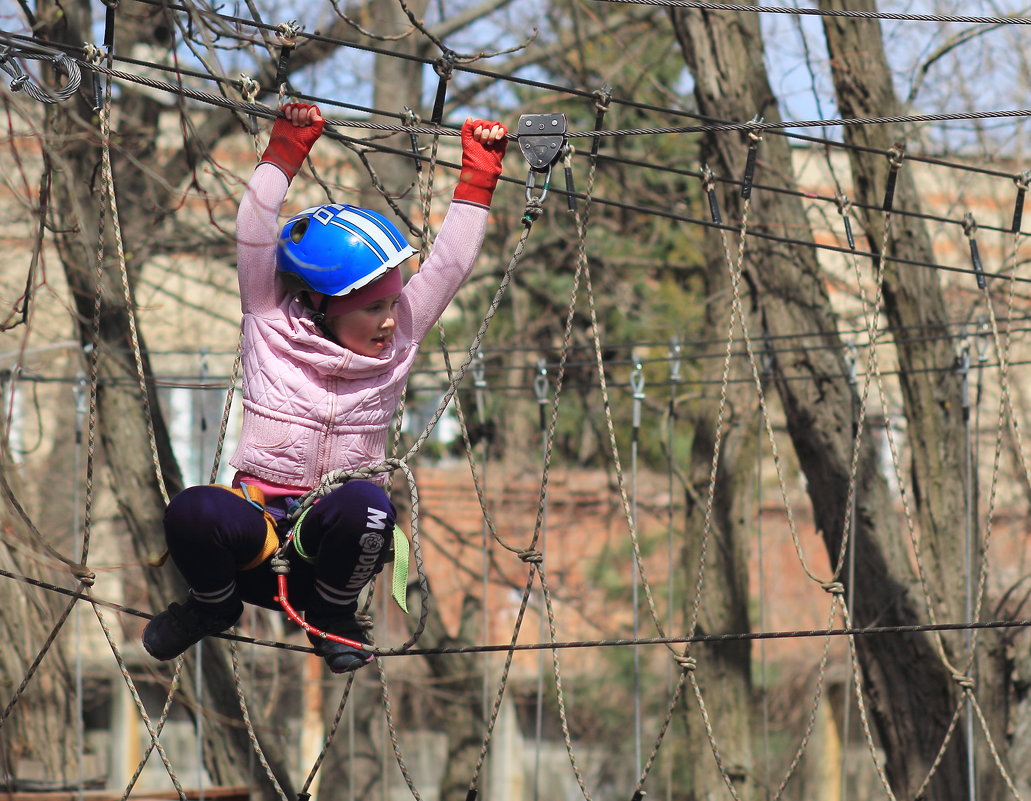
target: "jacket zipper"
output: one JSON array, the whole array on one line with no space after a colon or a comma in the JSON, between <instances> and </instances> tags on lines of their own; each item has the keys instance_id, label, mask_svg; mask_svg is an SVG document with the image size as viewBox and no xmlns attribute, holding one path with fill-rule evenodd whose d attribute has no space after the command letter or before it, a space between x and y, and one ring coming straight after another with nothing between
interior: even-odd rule
<instances>
[{"instance_id":1,"label":"jacket zipper","mask_svg":"<svg viewBox=\"0 0 1031 801\"><path fill-rule=\"evenodd\" d=\"M330 435L335 417L337 404L337 388L339 384L339 378L333 378L332 386L327 388L328 392L328 413L323 426L323 433L317 465L318 470L316 480L319 483L329 470L328 457L330 451L329 444Z\"/></svg>"}]
</instances>

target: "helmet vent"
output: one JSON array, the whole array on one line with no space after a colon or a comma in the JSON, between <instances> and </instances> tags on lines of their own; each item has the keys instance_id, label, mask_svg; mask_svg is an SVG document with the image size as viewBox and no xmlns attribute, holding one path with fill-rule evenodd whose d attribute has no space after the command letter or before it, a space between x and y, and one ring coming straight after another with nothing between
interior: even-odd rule
<instances>
[{"instance_id":1,"label":"helmet vent","mask_svg":"<svg viewBox=\"0 0 1031 801\"><path fill-rule=\"evenodd\" d=\"M292 242L299 243L303 238L309 226L310 218L302 218L295 223L291 229L289 236Z\"/></svg>"}]
</instances>

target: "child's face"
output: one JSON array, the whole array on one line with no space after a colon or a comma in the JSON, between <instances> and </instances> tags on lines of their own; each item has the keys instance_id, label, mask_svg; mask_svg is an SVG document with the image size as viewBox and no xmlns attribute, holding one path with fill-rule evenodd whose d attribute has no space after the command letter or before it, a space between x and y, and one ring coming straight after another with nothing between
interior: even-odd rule
<instances>
[{"instance_id":1,"label":"child's face","mask_svg":"<svg viewBox=\"0 0 1031 801\"><path fill-rule=\"evenodd\" d=\"M395 331L395 312L401 294L393 294L360 308L351 310L339 315L326 317L326 323L340 344L357 354L372 357L381 357L388 348Z\"/></svg>"}]
</instances>

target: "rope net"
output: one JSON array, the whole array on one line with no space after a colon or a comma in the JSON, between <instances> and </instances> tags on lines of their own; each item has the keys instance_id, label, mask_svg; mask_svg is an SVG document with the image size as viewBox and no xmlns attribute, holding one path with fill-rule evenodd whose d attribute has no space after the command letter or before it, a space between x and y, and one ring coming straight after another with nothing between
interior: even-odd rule
<instances>
[{"instance_id":1,"label":"rope net","mask_svg":"<svg viewBox=\"0 0 1031 801\"><path fill-rule=\"evenodd\" d=\"M288 95L334 104L293 91L289 58L297 44L345 46L345 40L285 26L165 6L170 25L185 42L261 42L269 55L269 74L232 76L213 58L194 74L180 64L122 60L110 43L72 55L25 36L1 37L37 59L53 57L60 90L8 69L28 92L7 94L9 194L34 212L20 239L30 265L19 299L5 313L3 353L5 550L31 555L8 563L0 576L52 607L0 715L3 728L30 709L41 666L77 651L76 670L112 662L119 673L107 692L126 701L146 744L139 760L123 769L127 799L145 774L184 799L211 781L211 726L227 726L255 758L252 793L269 798L315 797L326 770L362 791L401 780L417 800L437 781L449 793L499 795L513 742L508 720L520 728L535 793L559 774L565 796L589 799L674 789L682 756L702 750L728 798L789 798L811 779L814 742L837 738L842 786L884 798L921 797L961 747L970 751L969 774L991 773L1013 798L1027 797L1026 779L1013 771L976 674L986 637L1027 644L1020 563L1028 554L1006 518L1031 484L1019 397L1027 314L1020 221L1027 174L871 151L930 182L962 170L984 182L965 196L1004 198L980 227L957 211L865 205L765 170L762 140L798 129L1022 118L1022 110L772 123L699 120L690 125L636 125L649 109L602 92L571 94L570 113L595 124L572 132L542 188L511 148L481 264L441 330L439 353L426 344L395 432L393 457L370 470L388 473L412 537L418 611L404 620L374 583L361 617L374 634L375 667L330 682L299 631L276 613L253 610L232 633L206 641L164 671L148 661L137 640L153 598L173 588L160 572L159 511L178 487L226 477L222 453L233 437L239 371L232 215L268 121ZM327 145L290 192L290 206L380 196L427 250L455 179L454 126L417 121L410 109L392 122L331 118ZM954 344L956 361L924 366L930 374L964 381L969 538L963 570L944 570L909 469L919 425L904 417L905 380L895 350L930 340ZM863 664L876 637L926 637L927 675L949 677L954 714L907 792L894 787ZM811 380L801 363L828 352L842 371L827 378L849 388L843 513L821 547L793 439L783 385ZM148 225L124 209L117 164L160 180L163 171L126 159L118 107L145 90L173 105L179 137L153 164L178 156L189 165L161 195L173 210L154 223L165 250L137 258ZM913 565L914 622L879 626L867 612L853 568L870 517L865 455L877 451L900 535L896 555ZM78 68L94 92L98 161L94 209L64 208L52 188L58 161L45 153L31 103L61 104L74 96ZM772 330L754 284L770 247L820 253L837 313L836 332ZM675 288L701 320L662 338L617 341L609 270L647 272L653 299ZM721 293L708 296L690 277L703 263L696 253L636 264L632 247L614 254L605 229L621 214L645 237L670 224L696 249L707 234L718 242ZM687 169L668 151L651 163L602 152L603 142L690 134L738 141L743 174ZM901 329L884 321L892 272L920 270L943 279L952 295L948 325ZM104 396L116 393L136 408L122 421L149 463L138 500L146 519L106 485L129 479L99 457ZM764 729L746 748L731 723L736 706L719 691L732 647L756 647L759 673L742 705ZM631 166L690 188L689 203L640 205L600 177ZM36 454L49 437L65 463L71 537L45 513ZM415 730L465 733L463 753L431 780L417 768ZM892 235L899 220L931 227L958 245L943 260L913 260ZM735 571L757 570L756 617L722 618L716 605ZM806 204L810 230L781 230L765 215L771 197L784 194ZM218 117L243 130L224 151L177 150ZM475 75L480 58L440 47L438 100L457 69ZM756 472L733 512L727 504L731 468L748 460ZM526 337L513 326L537 305L557 321ZM76 247L88 269L77 286L58 274ZM91 765L81 744L66 784L82 786ZM303 507L353 475L333 473L301 502ZM92 233L88 247L57 238L62 226ZM1026 24L1024 19L933 17L933 21ZM608 745L614 709L623 737L617 756ZM122 337L103 329L113 308L125 323ZM219 696L213 676L223 670L236 699ZM54 320L70 324L81 340L56 337ZM81 709L70 709L80 744L87 740ZM281 734L294 726L302 733L285 755ZM846 171L830 157L826 167L838 187ZM680 3L683 8L731 11L728 4ZM46 410L73 406L76 412L52 423ZM799 174L820 157L799 153ZM556 271L551 282L536 282L543 265ZM556 773L551 745L569 766ZM183 710L193 718L192 737L184 735ZM100 625L86 631L86 603ZM149 524L152 537L125 544Z\"/></svg>"}]
</instances>

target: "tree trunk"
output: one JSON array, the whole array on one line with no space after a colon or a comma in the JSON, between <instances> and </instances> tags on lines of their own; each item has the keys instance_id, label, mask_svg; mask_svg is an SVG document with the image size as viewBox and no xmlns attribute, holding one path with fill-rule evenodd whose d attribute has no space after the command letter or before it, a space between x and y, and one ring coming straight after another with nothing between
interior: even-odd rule
<instances>
[{"instance_id":1,"label":"tree trunk","mask_svg":"<svg viewBox=\"0 0 1031 801\"><path fill-rule=\"evenodd\" d=\"M805 476L816 522L833 562L838 562L846 515L852 446L852 410L855 399L841 355L843 350L814 249L753 237L748 240L745 270L768 333L783 343L774 364L775 379L793 445ZM926 636L857 638L866 679L867 701L877 724L891 782L899 795L912 796L932 764L954 710L953 683ZM757 114L772 122L780 117L768 82L758 21L754 15L673 9L670 14L686 60L695 78L699 113L710 117L745 122ZM909 625L924 622L919 599L909 593L915 585L902 544L892 499L879 468L871 437L863 438L857 474L855 617L856 625ZM799 197L753 190L750 231L802 239L809 226ZM746 138L735 134L716 134L705 137L702 152L720 178L739 181L744 173ZM785 177L794 174L785 138L766 134L761 145L761 172ZM926 797L947 799L964 797L963 767L954 759L945 759ZM741 199L737 193L724 201L724 219L741 220Z\"/></svg>"},{"instance_id":2,"label":"tree trunk","mask_svg":"<svg viewBox=\"0 0 1031 801\"><path fill-rule=\"evenodd\" d=\"M0 581L0 634L6 646L0 650L0 684L4 688L0 711L10 711L0 727L0 789L17 792L26 778L46 781L55 785L74 786L80 775L77 751L78 727L68 723L76 719L71 674L62 643L69 641L60 637L52 644L24 692L15 703L15 693L70 601L67 596L28 587L14 580L4 579ZM31 576L63 586L74 586L67 575L52 569L40 576L40 554L25 523L12 509L6 496L0 506L0 568L18 575ZM25 497L7 449L6 414L0 418L0 468L4 474L4 482L18 498ZM67 621L62 633L66 634L71 627Z\"/></svg>"},{"instance_id":3,"label":"tree trunk","mask_svg":"<svg viewBox=\"0 0 1031 801\"><path fill-rule=\"evenodd\" d=\"M966 620L966 581L976 582L975 565L966 577L965 509L965 419L970 407L965 408L960 373L954 369L956 354L949 328L950 315L943 294L939 271L886 261L884 303L888 324L894 332L912 463L913 495L917 503L919 528L931 600L939 621L960 622ZM843 117L895 116L901 113L883 46L879 20L824 16L824 24L838 106ZM849 150L856 197L864 206L860 215L872 252L880 253L886 220L880 210L889 169L888 159L872 153ZM925 223L916 217L893 215L886 255L927 263L936 261ZM887 150L904 138L904 130L888 125L846 125L844 132L846 142L868 149ZM894 207L919 213L922 203L911 173L904 166L898 171ZM986 799L1005 795L1005 788L985 746L978 761L983 766L980 791ZM966 671L965 633L958 632L942 638L950 661L957 670ZM1003 707L985 709L996 744L1006 742L1007 723ZM978 666L977 683L990 687L1005 686L1011 679L1008 671L1001 676L986 664ZM964 745L961 729L947 758L961 763ZM853 11L877 12L876 0L862 0L848 4ZM821 0L821 8L838 11L846 6L838 0Z\"/></svg>"},{"instance_id":4,"label":"tree trunk","mask_svg":"<svg viewBox=\"0 0 1031 801\"><path fill-rule=\"evenodd\" d=\"M156 477L145 413L131 351L130 320L123 296L106 187L102 179L100 137L83 91L73 100L48 107L45 149L54 166L53 208L61 210L55 241L78 313L83 346L93 345L94 303L98 289L96 265L100 230L104 230L104 265L101 294L99 342L98 432L123 522L131 535L138 559L145 564L164 551L162 518L164 503ZM163 218L176 207L170 196L178 182L157 183L139 165L154 163L159 105L136 93L127 92L118 105L120 133L113 133L113 171L126 250L133 251L127 262L130 285L145 259ZM207 727L209 771L216 783L244 783L251 769L250 741L243 726ZM75 46L89 39L89 2L80 2L41 9L39 35ZM235 684L224 647L205 648L206 703L229 715L238 709ZM170 496L182 486L153 385L148 383L148 401L161 469ZM184 583L173 568L149 569L146 588L152 607L157 611L184 594ZM148 14L120 15L117 42L153 41L153 30L163 21L160 8ZM290 786L279 747L264 741L266 756L289 796ZM277 798L258 764L252 765L259 793L271 801ZM182 683L188 709L192 707L192 680ZM141 338L141 356L145 375L150 375L149 360Z\"/></svg>"},{"instance_id":5,"label":"tree trunk","mask_svg":"<svg viewBox=\"0 0 1031 801\"><path fill-rule=\"evenodd\" d=\"M701 363L702 398L693 401L688 417L693 432L687 492L685 497L686 525L682 565L689 584L684 608L689 621L693 617L695 600L695 577L703 571L696 634L712 634L749 631L749 536L756 513L749 500L754 497L754 469L757 441L754 420L758 412L747 363L735 357L726 387L722 384L724 359L706 359ZM695 673L727 774L726 780L718 769L699 713L687 715L687 763L693 766L691 798L702 799L726 795L725 781L731 780L740 799L759 798L759 778L754 761L752 735L754 731L751 644L746 640L709 646L692 646L690 653L699 663ZM719 233L710 231L705 242L705 327L714 338L729 336L728 322L731 318L731 278ZM719 435L720 452L709 532L705 532L714 450ZM742 331L740 321L734 327L736 350L741 351ZM727 394L721 420L719 404L723 391Z\"/></svg>"},{"instance_id":6,"label":"tree trunk","mask_svg":"<svg viewBox=\"0 0 1031 801\"><path fill-rule=\"evenodd\" d=\"M685 603L688 620L693 613L694 579L700 568L704 571L695 634L714 634L749 631L749 532L756 513L747 500L752 497L756 438L751 419L758 411L747 396L750 386L747 381L731 385L728 406L734 419L723 424L719 469L717 473L713 511L703 555L702 549L717 419L717 404L722 360L711 360L707 368L710 392L697 403L692 415L694 434L691 457L691 486L686 496L687 522L683 564L689 590ZM730 780L741 800L760 798L760 776L755 765L752 740L755 729L750 641L740 641L692 647L690 653L699 663L695 674L714 732L727 778L717 769L700 715L688 715L686 745L689 763L693 766L691 799L725 796L725 781ZM708 310L728 309L712 295ZM725 313L719 323L713 318L715 332L730 318ZM712 269L726 268L715 253Z\"/></svg>"},{"instance_id":7,"label":"tree trunk","mask_svg":"<svg viewBox=\"0 0 1031 801\"><path fill-rule=\"evenodd\" d=\"M440 799L462 799L466 797L486 731L482 705L482 665L475 654L430 654L425 657L438 692L456 700L443 710L441 725L448 739L448 755L439 795ZM473 597L467 595L463 602L461 624L458 634L453 637L448 633L436 605L431 602L425 630L426 641L436 648L450 648L474 644L466 629L475 625L482 607ZM480 798L486 789L482 784L481 772Z\"/></svg>"},{"instance_id":8,"label":"tree trunk","mask_svg":"<svg viewBox=\"0 0 1031 801\"><path fill-rule=\"evenodd\" d=\"M414 32L409 36L393 43L392 48L399 55L395 57L376 56L374 69L373 106L401 115L406 104L421 96L424 65L401 55L422 56L426 41L420 32ZM371 153L368 158L374 174L389 197L394 199L407 215L420 200L416 186L421 173L417 172L416 162L388 153L381 154ZM396 36L411 30L411 23L398 3L371 3L368 7L371 28L381 35ZM361 189L362 204L394 217L393 213L380 193L369 181ZM403 150L411 150L411 142L407 134L394 133L381 140L386 146ZM429 0L417 0L407 4L410 11L420 20L424 15ZM421 110L414 107L413 112L417 113Z\"/></svg>"}]
</instances>

